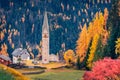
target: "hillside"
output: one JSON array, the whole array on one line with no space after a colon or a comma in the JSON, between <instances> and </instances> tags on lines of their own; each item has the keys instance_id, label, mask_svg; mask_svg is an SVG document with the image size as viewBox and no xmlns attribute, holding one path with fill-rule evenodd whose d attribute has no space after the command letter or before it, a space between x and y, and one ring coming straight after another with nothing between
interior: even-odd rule
<instances>
[{"instance_id":1,"label":"hillside","mask_svg":"<svg viewBox=\"0 0 120 80\"><path fill-rule=\"evenodd\" d=\"M43 19L45 8L48 13L48 17L50 29L50 53L54 53L55 54L60 52L60 51L65 49L66 50L71 49L75 50L76 45L76 41L78 38L79 32L81 31L80 28L82 26L86 23L88 25L90 21L92 21L96 12L103 12L104 10L104 8L108 8L108 12L111 8L111 0L66 0L46 0L48 1L40 0L0 0L0 45L1 47L3 44L7 45L7 51L10 55L14 49L21 47L26 48L34 54L37 55L39 52L40 54L40 47L41 35L43 20Z\"/></svg>"}]
</instances>

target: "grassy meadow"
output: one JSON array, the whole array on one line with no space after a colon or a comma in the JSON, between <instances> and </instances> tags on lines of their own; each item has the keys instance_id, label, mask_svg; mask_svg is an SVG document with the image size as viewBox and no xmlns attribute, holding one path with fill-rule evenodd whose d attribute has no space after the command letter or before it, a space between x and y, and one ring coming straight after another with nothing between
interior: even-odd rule
<instances>
[{"instance_id":1,"label":"grassy meadow","mask_svg":"<svg viewBox=\"0 0 120 80\"><path fill-rule=\"evenodd\" d=\"M52 70L45 72L46 73L32 75L25 75L28 77L32 80L82 80L82 77L84 73L84 71L74 70L53 70L51 71Z\"/></svg>"},{"instance_id":2,"label":"grassy meadow","mask_svg":"<svg viewBox=\"0 0 120 80\"><path fill-rule=\"evenodd\" d=\"M1 64L0 65L0 80L30 80L30 79L26 77L16 70L14 69Z\"/></svg>"}]
</instances>

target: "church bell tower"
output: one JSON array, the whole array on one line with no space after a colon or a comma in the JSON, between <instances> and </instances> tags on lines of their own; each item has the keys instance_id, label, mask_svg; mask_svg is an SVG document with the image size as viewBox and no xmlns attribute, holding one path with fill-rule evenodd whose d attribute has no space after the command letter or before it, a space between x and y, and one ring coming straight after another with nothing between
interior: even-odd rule
<instances>
[{"instance_id":1,"label":"church bell tower","mask_svg":"<svg viewBox=\"0 0 120 80\"><path fill-rule=\"evenodd\" d=\"M47 12L45 11L44 15L44 19L42 29L42 63L47 64L45 63L49 63L49 27L48 23Z\"/></svg>"}]
</instances>

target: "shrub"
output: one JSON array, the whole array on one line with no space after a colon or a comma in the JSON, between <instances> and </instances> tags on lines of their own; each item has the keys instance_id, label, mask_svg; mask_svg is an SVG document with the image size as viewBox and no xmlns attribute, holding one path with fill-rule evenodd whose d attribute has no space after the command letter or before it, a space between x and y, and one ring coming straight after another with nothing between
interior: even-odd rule
<instances>
[{"instance_id":1,"label":"shrub","mask_svg":"<svg viewBox=\"0 0 120 80\"><path fill-rule=\"evenodd\" d=\"M73 50L67 50L64 54L64 58L68 66L69 65L70 65L76 61L74 61L75 59L75 55Z\"/></svg>"},{"instance_id":2,"label":"shrub","mask_svg":"<svg viewBox=\"0 0 120 80\"><path fill-rule=\"evenodd\" d=\"M94 63L94 65L92 69L92 71L86 71L83 77L84 79L85 80L120 80L120 65L119 67L120 63L120 59L114 59L116 60L108 58L104 58L103 60L100 60Z\"/></svg>"}]
</instances>

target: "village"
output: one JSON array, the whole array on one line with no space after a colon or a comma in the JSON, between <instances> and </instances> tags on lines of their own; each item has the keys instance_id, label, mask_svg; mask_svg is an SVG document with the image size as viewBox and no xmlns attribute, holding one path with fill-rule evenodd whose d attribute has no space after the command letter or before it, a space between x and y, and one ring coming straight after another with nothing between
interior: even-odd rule
<instances>
[{"instance_id":1,"label":"village","mask_svg":"<svg viewBox=\"0 0 120 80\"><path fill-rule=\"evenodd\" d=\"M58 52L55 56L55 54L50 54L49 51L49 47L50 49L49 44L49 27L48 23L47 12L45 12L43 25L42 34L42 53L37 56L36 58L32 59L31 60L31 56L27 49L19 48L15 49L12 53L12 58L8 57L10 56L0 55L0 63L5 64L3 65L8 65L9 67L9 65L14 68L14 67L18 67L21 68L25 66L28 66L29 69L29 67L34 68L34 66L37 66L46 67L42 64L48 64L50 62L60 62L59 56ZM62 60L61 62L63 63L64 61Z\"/></svg>"}]
</instances>

